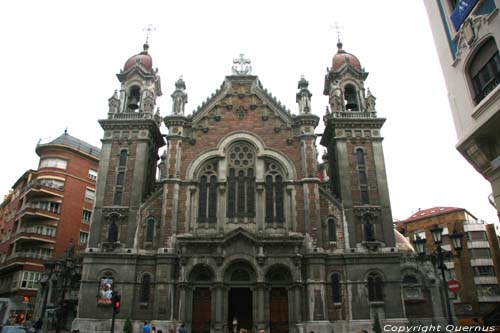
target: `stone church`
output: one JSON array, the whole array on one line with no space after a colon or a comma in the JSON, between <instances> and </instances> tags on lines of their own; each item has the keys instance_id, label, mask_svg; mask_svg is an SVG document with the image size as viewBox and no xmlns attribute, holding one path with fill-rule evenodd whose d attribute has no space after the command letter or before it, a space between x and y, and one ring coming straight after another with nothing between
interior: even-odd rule
<instances>
[{"instance_id":1,"label":"stone church","mask_svg":"<svg viewBox=\"0 0 500 333\"><path fill-rule=\"evenodd\" d=\"M188 94L182 77L175 84L171 113L163 117L155 110L157 98L162 95L160 78L145 44L142 52L128 59L118 75L120 90L109 99L109 112L99 122L104 130L95 204L89 246L85 252L78 315L72 326L83 332L109 332L112 307L100 296L103 286L121 294L121 308L116 325L120 332L126 320L130 319L137 333L145 320L167 333L182 323L193 333L237 332L242 328L256 332L261 329L269 333L348 332L371 328L376 317L386 324L406 323L401 285L400 254L396 247L383 153L381 130L385 120L377 116L375 98L365 86L366 72L357 57L345 51L340 41L324 77L324 92L330 104L322 120L311 107L311 95L304 77L298 83L296 112L292 113L276 100L251 71L250 62L242 57L235 60L232 72L201 106L189 115L185 110ZM327 149L322 164L318 163L316 127L321 119L326 126L319 143ZM159 130L162 123L169 129L166 135Z\"/></svg>"}]
</instances>

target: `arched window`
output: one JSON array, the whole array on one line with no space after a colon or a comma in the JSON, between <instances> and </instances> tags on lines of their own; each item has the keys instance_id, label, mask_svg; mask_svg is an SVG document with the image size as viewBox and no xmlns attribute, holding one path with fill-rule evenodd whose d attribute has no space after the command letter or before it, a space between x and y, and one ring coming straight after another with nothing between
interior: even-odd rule
<instances>
[{"instance_id":1,"label":"arched window","mask_svg":"<svg viewBox=\"0 0 500 333\"><path fill-rule=\"evenodd\" d=\"M206 164L202 170L199 184L198 211L198 223L216 223L217 215L217 162L212 161Z\"/></svg>"},{"instance_id":2,"label":"arched window","mask_svg":"<svg viewBox=\"0 0 500 333\"><path fill-rule=\"evenodd\" d=\"M380 274L376 273L370 273L367 278L368 292L368 297L370 302L384 301L383 290L383 280Z\"/></svg>"},{"instance_id":3,"label":"arched window","mask_svg":"<svg viewBox=\"0 0 500 333\"><path fill-rule=\"evenodd\" d=\"M152 217L151 219L148 219L146 225L146 241L148 242L152 242L154 238L154 233L155 221Z\"/></svg>"},{"instance_id":4,"label":"arched window","mask_svg":"<svg viewBox=\"0 0 500 333\"><path fill-rule=\"evenodd\" d=\"M469 78L471 82L474 94L474 102L477 104L500 84L500 57L498 48L495 42L494 38L489 38L478 50L470 61L468 69Z\"/></svg>"},{"instance_id":5,"label":"arched window","mask_svg":"<svg viewBox=\"0 0 500 333\"><path fill-rule=\"evenodd\" d=\"M150 274L145 274L142 278L140 290L140 297L139 301L142 303L148 303L150 299L151 278Z\"/></svg>"},{"instance_id":6,"label":"arched window","mask_svg":"<svg viewBox=\"0 0 500 333\"><path fill-rule=\"evenodd\" d=\"M332 302L335 303L341 303L342 301L342 293L341 278L340 274L334 272L331 276L332 297Z\"/></svg>"},{"instance_id":7,"label":"arched window","mask_svg":"<svg viewBox=\"0 0 500 333\"><path fill-rule=\"evenodd\" d=\"M245 142L237 142L230 147L227 154L228 162L227 207L227 217L231 219L234 218L255 218L255 159L256 153L254 147Z\"/></svg>"},{"instance_id":8,"label":"arched window","mask_svg":"<svg viewBox=\"0 0 500 333\"><path fill-rule=\"evenodd\" d=\"M356 90L354 86L349 84L344 87L344 97L346 104L346 110L351 111L359 111L358 101L357 94Z\"/></svg>"},{"instance_id":9,"label":"arched window","mask_svg":"<svg viewBox=\"0 0 500 333\"><path fill-rule=\"evenodd\" d=\"M281 223L285 223L284 208L284 194L283 173L280 166L275 161L265 161L265 168L265 220L268 224L274 222Z\"/></svg>"},{"instance_id":10,"label":"arched window","mask_svg":"<svg viewBox=\"0 0 500 333\"><path fill-rule=\"evenodd\" d=\"M131 111L133 112L139 108L140 96L141 95L140 88L139 86L132 86L129 91L129 94L127 104L127 108Z\"/></svg>"},{"instance_id":11,"label":"arched window","mask_svg":"<svg viewBox=\"0 0 500 333\"><path fill-rule=\"evenodd\" d=\"M333 218L329 218L327 219L328 233L328 239L330 242L334 242L337 241L336 228L336 220Z\"/></svg>"},{"instance_id":12,"label":"arched window","mask_svg":"<svg viewBox=\"0 0 500 333\"><path fill-rule=\"evenodd\" d=\"M364 166L365 164L364 150L361 148L357 148L356 151L356 156L358 167Z\"/></svg>"}]
</instances>

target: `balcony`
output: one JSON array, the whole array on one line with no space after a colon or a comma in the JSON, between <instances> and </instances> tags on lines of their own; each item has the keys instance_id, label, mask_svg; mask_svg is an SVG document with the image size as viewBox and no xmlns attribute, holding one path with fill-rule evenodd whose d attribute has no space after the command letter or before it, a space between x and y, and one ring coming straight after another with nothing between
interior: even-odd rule
<instances>
[{"instance_id":1,"label":"balcony","mask_svg":"<svg viewBox=\"0 0 500 333\"><path fill-rule=\"evenodd\" d=\"M11 243L19 241L29 241L42 242L55 243L56 228L43 226L39 226L37 227L32 227L20 228L15 234Z\"/></svg>"},{"instance_id":2,"label":"balcony","mask_svg":"<svg viewBox=\"0 0 500 333\"><path fill-rule=\"evenodd\" d=\"M32 221L60 220L60 203L56 202L47 202L29 202L18 211L16 218L19 219L28 220Z\"/></svg>"},{"instance_id":3,"label":"balcony","mask_svg":"<svg viewBox=\"0 0 500 333\"><path fill-rule=\"evenodd\" d=\"M474 276L474 281L475 285L493 285L498 284L498 281L496 276L476 276L475 278Z\"/></svg>"},{"instance_id":4,"label":"balcony","mask_svg":"<svg viewBox=\"0 0 500 333\"><path fill-rule=\"evenodd\" d=\"M486 229L485 225L480 223L467 223L469 224L464 224L464 232L479 231L485 231Z\"/></svg>"},{"instance_id":5,"label":"balcony","mask_svg":"<svg viewBox=\"0 0 500 333\"><path fill-rule=\"evenodd\" d=\"M62 198L64 189L64 182L46 179L36 180L31 182L22 189L23 196L26 196L29 200L39 198L55 197Z\"/></svg>"},{"instance_id":6,"label":"balcony","mask_svg":"<svg viewBox=\"0 0 500 333\"><path fill-rule=\"evenodd\" d=\"M345 111L341 112L332 112L333 118L352 119L372 119L377 118L375 113L373 112L369 112L349 111Z\"/></svg>"},{"instance_id":7,"label":"balcony","mask_svg":"<svg viewBox=\"0 0 500 333\"><path fill-rule=\"evenodd\" d=\"M500 295L495 295L491 296L478 296L478 301L481 302L500 302Z\"/></svg>"},{"instance_id":8,"label":"balcony","mask_svg":"<svg viewBox=\"0 0 500 333\"><path fill-rule=\"evenodd\" d=\"M28 263L42 264L44 261L52 258L52 255L48 254L37 253L31 252L16 252L6 257L4 262L0 263L0 270L10 267L18 265L18 266L22 266Z\"/></svg>"}]
</instances>

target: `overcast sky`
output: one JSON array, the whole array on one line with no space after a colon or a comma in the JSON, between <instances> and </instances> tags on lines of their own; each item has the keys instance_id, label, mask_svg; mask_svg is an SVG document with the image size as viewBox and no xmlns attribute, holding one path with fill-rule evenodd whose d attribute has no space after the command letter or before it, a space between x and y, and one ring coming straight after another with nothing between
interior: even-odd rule
<instances>
[{"instance_id":1,"label":"overcast sky","mask_svg":"<svg viewBox=\"0 0 500 333\"><path fill-rule=\"evenodd\" d=\"M337 35L333 27L337 21L342 26L341 37L345 50L356 55L369 75L366 84L377 99L378 115L387 119L382 131L385 159L394 219L406 219L418 210L438 206L464 207L478 218L491 222L497 221L496 210L487 202L491 187L455 150L456 136L447 97L447 93L424 6L420 0L348 1L238 1L10 1L4 4L0 13L1 65L0 96L3 119L0 123L0 153L3 157L0 193L5 194L26 169L37 169L38 157L34 150L39 139L45 141L56 138L67 128L69 134L100 147L101 129L97 121L106 117L108 109L107 100L120 86L116 76L128 58L141 51L145 38L144 28L151 24L156 28L150 38L150 53L161 77L163 96L156 101L163 116L171 112L171 94L179 75L183 75L188 90L188 114L214 92L231 72L232 60L242 53L252 61L253 75L258 75L263 85L294 113L298 113L295 97L298 81L302 73L311 85L313 113L322 116L329 99L322 94L325 73L336 51ZM322 125L317 128L317 134L323 131Z\"/></svg>"}]
</instances>

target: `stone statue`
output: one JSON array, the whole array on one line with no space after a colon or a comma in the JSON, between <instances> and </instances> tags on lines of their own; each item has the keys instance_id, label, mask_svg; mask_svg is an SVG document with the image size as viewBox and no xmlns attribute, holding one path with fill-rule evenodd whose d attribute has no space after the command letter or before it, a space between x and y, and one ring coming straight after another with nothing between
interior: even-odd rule
<instances>
[{"instance_id":1,"label":"stone statue","mask_svg":"<svg viewBox=\"0 0 500 333\"><path fill-rule=\"evenodd\" d=\"M110 242L117 242L118 240L118 228L115 222L115 218L113 218L111 224L109 225L108 232L108 237L107 241Z\"/></svg>"}]
</instances>

